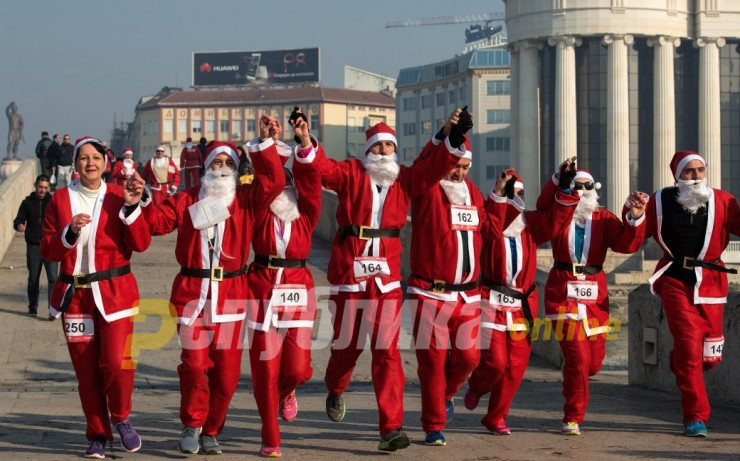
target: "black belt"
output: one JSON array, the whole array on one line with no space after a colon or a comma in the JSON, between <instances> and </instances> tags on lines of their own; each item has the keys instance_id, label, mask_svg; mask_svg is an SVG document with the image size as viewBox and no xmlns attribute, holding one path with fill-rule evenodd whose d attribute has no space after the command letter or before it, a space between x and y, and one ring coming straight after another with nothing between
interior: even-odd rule
<instances>
[{"instance_id":1,"label":"black belt","mask_svg":"<svg viewBox=\"0 0 740 461\"><path fill-rule=\"evenodd\" d=\"M290 259L280 258L276 256L271 256L256 254L254 260L254 262L263 266L275 269L280 268L306 268L306 259Z\"/></svg>"},{"instance_id":2,"label":"black belt","mask_svg":"<svg viewBox=\"0 0 740 461\"><path fill-rule=\"evenodd\" d=\"M565 263L555 261L553 267L556 269L562 269L571 271L572 275L576 276L583 275L595 275L603 270L603 266L587 266L582 264L576 263Z\"/></svg>"},{"instance_id":3,"label":"black belt","mask_svg":"<svg viewBox=\"0 0 740 461\"><path fill-rule=\"evenodd\" d=\"M432 285L422 288L428 291L432 291L436 293L441 293L450 291L459 292L475 289L478 285L478 280L460 284L449 284L442 280L432 280L413 274L411 275Z\"/></svg>"},{"instance_id":4,"label":"black belt","mask_svg":"<svg viewBox=\"0 0 740 461\"><path fill-rule=\"evenodd\" d=\"M72 275L61 273L58 278L64 283L69 284L74 284L75 288L83 288L87 286L92 282L102 281L131 273L130 265L127 265L119 267L87 274L82 274Z\"/></svg>"},{"instance_id":5,"label":"black belt","mask_svg":"<svg viewBox=\"0 0 740 461\"><path fill-rule=\"evenodd\" d=\"M369 240L373 238L388 237L393 237L397 238L400 237L400 229L375 229L368 226L353 226L340 227L338 230L339 234L339 242L342 243L348 235L356 236L362 240Z\"/></svg>"},{"instance_id":6,"label":"black belt","mask_svg":"<svg viewBox=\"0 0 740 461\"><path fill-rule=\"evenodd\" d=\"M248 268L246 265L235 271L225 272L222 266L215 266L208 269L201 269L182 267L181 266L179 274L190 277L208 278L214 281L221 281L225 278L233 278L246 273Z\"/></svg>"},{"instance_id":7,"label":"black belt","mask_svg":"<svg viewBox=\"0 0 740 461\"><path fill-rule=\"evenodd\" d=\"M692 257L684 256L682 268L688 270L692 270L696 267L700 267L715 271L726 273L736 274L738 273L736 269L724 267L715 263L720 262L720 258L715 259L711 261L705 261L696 259ZM665 258L674 261L676 260L673 258Z\"/></svg>"},{"instance_id":8,"label":"black belt","mask_svg":"<svg viewBox=\"0 0 740 461\"><path fill-rule=\"evenodd\" d=\"M531 332L534 327L534 321L528 301L528 298L537 287L536 282L532 284L526 292L520 292L504 285L498 284L495 282L482 275L481 278L481 284L486 286L493 290L501 293L505 295L522 301L522 308L524 317L527 321L529 326L527 331Z\"/></svg>"}]
</instances>

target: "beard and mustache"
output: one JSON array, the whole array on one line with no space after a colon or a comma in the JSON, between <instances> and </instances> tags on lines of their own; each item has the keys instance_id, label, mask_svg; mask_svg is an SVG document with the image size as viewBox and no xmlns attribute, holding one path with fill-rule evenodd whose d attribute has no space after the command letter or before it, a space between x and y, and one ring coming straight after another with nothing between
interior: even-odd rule
<instances>
[{"instance_id":1,"label":"beard and mustache","mask_svg":"<svg viewBox=\"0 0 740 461\"><path fill-rule=\"evenodd\" d=\"M598 202L599 196L595 190L577 190L580 196L580 200L576 207L573 219L578 223L583 223L588 219L593 212L597 211L600 207Z\"/></svg>"},{"instance_id":2,"label":"beard and mustache","mask_svg":"<svg viewBox=\"0 0 740 461\"><path fill-rule=\"evenodd\" d=\"M711 196L711 188L708 187L706 179L698 180L685 180L677 179L677 186L679 191L676 200L685 210L694 215L700 208L704 207Z\"/></svg>"},{"instance_id":3,"label":"beard and mustache","mask_svg":"<svg viewBox=\"0 0 740 461\"><path fill-rule=\"evenodd\" d=\"M283 222L291 222L299 218L300 214L298 208L298 200L296 188L293 186L287 186L273 201L269 207L272 213Z\"/></svg>"},{"instance_id":4,"label":"beard and mustache","mask_svg":"<svg viewBox=\"0 0 740 461\"><path fill-rule=\"evenodd\" d=\"M397 163L397 153L385 155L367 153L363 161L363 165L367 173L373 181L383 187L390 187L397 178L401 167Z\"/></svg>"},{"instance_id":5,"label":"beard and mustache","mask_svg":"<svg viewBox=\"0 0 740 461\"><path fill-rule=\"evenodd\" d=\"M215 170L208 168L205 175L201 179L206 197L216 196L223 197L226 201L228 207L232 203L235 197L236 189L237 175L236 171L228 167L223 167Z\"/></svg>"},{"instance_id":6,"label":"beard and mustache","mask_svg":"<svg viewBox=\"0 0 740 461\"><path fill-rule=\"evenodd\" d=\"M442 179L439 183L451 203L455 205L465 205L468 195L468 191L467 186L463 180L459 182L446 180Z\"/></svg>"}]
</instances>

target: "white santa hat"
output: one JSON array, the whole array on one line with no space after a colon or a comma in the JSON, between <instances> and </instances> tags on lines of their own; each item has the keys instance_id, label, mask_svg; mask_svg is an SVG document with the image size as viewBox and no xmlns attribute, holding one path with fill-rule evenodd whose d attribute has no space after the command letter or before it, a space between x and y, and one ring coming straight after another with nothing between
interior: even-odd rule
<instances>
[{"instance_id":1,"label":"white santa hat","mask_svg":"<svg viewBox=\"0 0 740 461\"><path fill-rule=\"evenodd\" d=\"M77 161L78 152L83 145L88 143L93 144L96 148L96 150L102 154L104 158L105 165L107 165L108 159L101 141L95 138L88 136L84 136L76 140L73 152L73 160L72 164L74 169Z\"/></svg>"},{"instance_id":2,"label":"white santa hat","mask_svg":"<svg viewBox=\"0 0 740 461\"><path fill-rule=\"evenodd\" d=\"M579 169L576 173L575 177L573 178L573 182L574 184L576 180L581 179L585 179L590 182L594 184L594 189L596 190L600 190L601 188L601 183L595 181L593 177L587 170L583 170Z\"/></svg>"},{"instance_id":3,"label":"white santa hat","mask_svg":"<svg viewBox=\"0 0 740 461\"><path fill-rule=\"evenodd\" d=\"M675 153L670 163L670 167L673 174L675 180L679 180L682 171L688 163L692 161L697 160L701 161L704 166L706 166L706 162L704 158L697 153L692 151L680 151Z\"/></svg>"},{"instance_id":4,"label":"white santa hat","mask_svg":"<svg viewBox=\"0 0 740 461\"><path fill-rule=\"evenodd\" d=\"M367 130L366 131L365 155L369 151L370 147L374 144L381 141L389 141L393 142L397 149L398 144L395 131L384 122L380 122Z\"/></svg>"},{"instance_id":5,"label":"white santa hat","mask_svg":"<svg viewBox=\"0 0 740 461\"><path fill-rule=\"evenodd\" d=\"M233 160L236 166L238 167L240 162L239 156L237 153L237 146L231 142L225 142L214 140L207 144L206 151L206 158L204 162L204 167L207 169L219 153L227 153Z\"/></svg>"}]
</instances>

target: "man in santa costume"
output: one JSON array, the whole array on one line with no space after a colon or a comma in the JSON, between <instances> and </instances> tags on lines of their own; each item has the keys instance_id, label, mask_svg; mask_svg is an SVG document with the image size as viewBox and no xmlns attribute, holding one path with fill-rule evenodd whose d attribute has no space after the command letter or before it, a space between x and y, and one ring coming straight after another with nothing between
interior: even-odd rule
<instances>
[{"instance_id":1,"label":"man in santa costume","mask_svg":"<svg viewBox=\"0 0 740 461\"><path fill-rule=\"evenodd\" d=\"M412 197L420 196L448 173L464 153L447 139L424 159L409 167L397 165L395 132L382 121L366 131L365 157L361 159L349 159L341 162L326 158L318 142L307 161L318 162L324 187L338 194L337 218L339 229L334 239L327 273L330 286L330 307L333 317L333 346L325 377L328 394L326 402L327 415L334 421L341 421L345 414L344 391L349 385L353 369L366 343L366 334L371 331L372 376L379 412L380 450L392 451L409 446L410 442L403 429L403 398L404 378L398 343L401 317L400 312L402 302L400 262L401 252L400 230L406 223L408 206ZM451 118L457 123L457 110Z\"/></svg>"},{"instance_id":2,"label":"man in santa costume","mask_svg":"<svg viewBox=\"0 0 740 461\"><path fill-rule=\"evenodd\" d=\"M78 391L87 422L86 434L89 444L85 458L104 458L106 441L112 441L111 422L120 434L122 447L129 452L138 451L142 441L129 421L132 405L134 370L130 363L127 342L133 333L132 316L138 312L139 295L136 280L131 272L130 259L133 251L143 251L150 245L151 235L138 203L143 189L143 184L133 185L126 189L103 182L102 177L107 159L101 142L91 137L77 139L74 147L72 164L81 178L54 192L45 214L40 251L44 259L61 262L60 273L52 291L49 312L52 317L61 317L70 355L78 381Z\"/></svg>"},{"instance_id":3,"label":"man in santa costume","mask_svg":"<svg viewBox=\"0 0 740 461\"><path fill-rule=\"evenodd\" d=\"M537 267L536 252L538 246L548 241L571 221L579 196L558 191L552 207L547 211L524 211L524 182L512 168L499 175L494 189L486 201L487 226L483 235L483 246L481 262L481 327L482 333L481 360L468 381L469 387L464 397L465 408L472 410L476 408L481 397L490 392L488 410L481 422L488 430L497 435L509 435L510 431L505 421L515 394L521 384L531 352L530 332L538 309L538 296L535 281Z\"/></svg>"},{"instance_id":4,"label":"man in santa costume","mask_svg":"<svg viewBox=\"0 0 740 461\"><path fill-rule=\"evenodd\" d=\"M199 148L193 145L192 138L188 137L186 140L185 146L182 150L180 156L180 168L183 172L183 180L185 189L201 185L200 184L200 171L203 165L203 157Z\"/></svg>"},{"instance_id":5,"label":"man in santa costume","mask_svg":"<svg viewBox=\"0 0 740 461\"><path fill-rule=\"evenodd\" d=\"M622 210L622 220L599 205L597 191L601 187L586 170L577 170L567 161L545 186L537 201L537 209L545 211L553 207L558 189L569 191L574 189L581 197L570 223L552 239L554 266L549 273L545 295L545 310L548 318L556 322L555 331L564 333L558 339L564 356L563 375L563 394L565 398L562 433L566 435L579 435L589 400L589 377L600 371L605 352L605 340L609 330L609 299L605 273L602 268L608 249L621 253L634 253L640 248L645 234L644 200L638 192L631 194Z\"/></svg>"},{"instance_id":6,"label":"man in santa costume","mask_svg":"<svg viewBox=\"0 0 740 461\"><path fill-rule=\"evenodd\" d=\"M165 200L161 206L146 206L144 212L153 235L163 235L178 230L175 253L180 270L173 283L170 301L177 311L182 363L178 367L181 396L180 418L184 426L178 447L181 452L215 454L222 452L216 438L223 428L229 404L237 386L242 354L243 323L246 313L247 286L246 273L255 213L268 206L284 188L284 177L273 139L277 127L275 118L262 117L259 127L260 133L259 144L249 147L260 179L247 187L237 187L238 156L236 146L231 143L213 141L208 144L205 165L207 169L200 187L187 189Z\"/></svg>"},{"instance_id":7,"label":"man in santa costume","mask_svg":"<svg viewBox=\"0 0 740 461\"><path fill-rule=\"evenodd\" d=\"M112 178L115 183L123 187L136 170L136 165L133 159L133 151L130 147L126 147L123 153L123 157L122 161L116 163L113 170Z\"/></svg>"},{"instance_id":8,"label":"man in santa costume","mask_svg":"<svg viewBox=\"0 0 740 461\"><path fill-rule=\"evenodd\" d=\"M261 456L281 457L280 445L281 441L278 414L286 423L295 420L298 410L295 388L311 378L311 335L316 312L316 299L312 274L305 264L311 248L312 234L320 215L322 198L321 178L315 163L305 159L315 154L306 121L298 118L293 127L301 142L291 171L284 167L286 183L284 189L270 205L255 212L253 247L255 256L247 274L250 302L256 303L248 308L247 327L251 329L250 360L253 390L262 422L262 441ZM289 148L287 152L279 152L284 165L292 152Z\"/></svg>"},{"instance_id":9,"label":"man in santa costume","mask_svg":"<svg viewBox=\"0 0 740 461\"><path fill-rule=\"evenodd\" d=\"M145 166L141 176L149 186L149 190L152 195L152 200L155 206L161 205L168 196L174 195L177 191L179 183L179 171L173 160L166 156L164 147L160 145L156 150L155 157L150 159Z\"/></svg>"},{"instance_id":10,"label":"man in santa costume","mask_svg":"<svg viewBox=\"0 0 740 461\"><path fill-rule=\"evenodd\" d=\"M653 292L661 297L667 322L673 338L673 349L670 355L670 366L681 394L685 436L706 437L710 406L704 382L703 371L718 365L721 360L724 343L723 328L723 310L728 290L727 273L738 273L733 269L726 269L720 258L728 244L730 233L740 237L740 208L734 196L726 191L709 187L706 180L707 164L703 157L694 152L683 151L675 153L669 166L677 185L659 190L649 200L647 210L647 235L654 238L664 253L649 281Z\"/></svg>"},{"instance_id":11,"label":"man in santa costume","mask_svg":"<svg viewBox=\"0 0 740 461\"><path fill-rule=\"evenodd\" d=\"M413 329L421 390L422 406L421 419L427 446L445 446L446 442L443 432L446 422L451 420L454 410L453 397L477 364L480 356L479 341L480 296L478 281L480 269L479 260L482 243L480 232L485 220L483 195L467 176L472 163L472 153L468 140L458 127L472 127L470 115L465 111L460 114L459 124L453 126L450 122L435 135L415 161L420 161L447 137L451 146L457 146L465 152L444 178L436 183L422 196L412 198L411 212L412 218L411 271L407 290L409 303L415 319Z\"/></svg>"}]
</instances>

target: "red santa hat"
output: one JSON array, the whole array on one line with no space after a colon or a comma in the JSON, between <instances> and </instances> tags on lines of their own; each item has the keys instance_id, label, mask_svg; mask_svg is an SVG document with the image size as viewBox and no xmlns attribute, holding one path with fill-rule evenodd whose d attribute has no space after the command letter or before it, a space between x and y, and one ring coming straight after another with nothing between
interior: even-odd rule
<instances>
[{"instance_id":1,"label":"red santa hat","mask_svg":"<svg viewBox=\"0 0 740 461\"><path fill-rule=\"evenodd\" d=\"M471 160L472 162L472 149L471 147L469 138L465 135L464 148L464 153L461 157L461 158L465 158Z\"/></svg>"},{"instance_id":2,"label":"red santa hat","mask_svg":"<svg viewBox=\"0 0 740 461\"><path fill-rule=\"evenodd\" d=\"M130 154L133 156L133 151L131 147L126 147L124 150L123 155Z\"/></svg>"},{"instance_id":3,"label":"red santa hat","mask_svg":"<svg viewBox=\"0 0 740 461\"><path fill-rule=\"evenodd\" d=\"M374 144L381 141L389 141L393 142L397 149L398 144L395 131L384 122L380 122L367 130L366 131L365 155L369 151L370 147Z\"/></svg>"},{"instance_id":4,"label":"red santa hat","mask_svg":"<svg viewBox=\"0 0 740 461\"><path fill-rule=\"evenodd\" d=\"M237 152L237 146L231 142L225 142L214 140L207 144L206 151L206 158L204 162L204 167L207 169L219 153L226 153L231 157L238 168L239 162L240 164L239 156Z\"/></svg>"},{"instance_id":5,"label":"red santa hat","mask_svg":"<svg viewBox=\"0 0 740 461\"><path fill-rule=\"evenodd\" d=\"M89 143L94 145L97 151L103 155L104 159L105 165L107 165L108 159L107 160L106 150L103 146L101 141L95 138L88 136L83 136L85 137L78 138L75 142L73 153L73 169L76 164L78 152L83 145Z\"/></svg>"},{"instance_id":6,"label":"red santa hat","mask_svg":"<svg viewBox=\"0 0 740 461\"><path fill-rule=\"evenodd\" d=\"M510 168L504 171L508 175L510 175L515 179L514 188L524 190L524 184L522 179L518 174L513 168Z\"/></svg>"},{"instance_id":7,"label":"red santa hat","mask_svg":"<svg viewBox=\"0 0 740 461\"><path fill-rule=\"evenodd\" d=\"M601 183L595 181L592 175L586 170L579 169L576 173L575 178L574 176L573 182L574 182L579 179L585 179L594 184L594 189L596 190L600 190L601 188Z\"/></svg>"},{"instance_id":8,"label":"red santa hat","mask_svg":"<svg viewBox=\"0 0 740 461\"><path fill-rule=\"evenodd\" d=\"M706 166L706 162L704 158L697 153L692 151L680 151L675 153L670 163L670 167L673 174L675 180L678 180L682 171L688 163L692 161L697 160L701 161L704 166Z\"/></svg>"},{"instance_id":9,"label":"red santa hat","mask_svg":"<svg viewBox=\"0 0 740 461\"><path fill-rule=\"evenodd\" d=\"M188 142L192 142L192 137L187 137L186 139L186 143Z\"/></svg>"}]
</instances>

